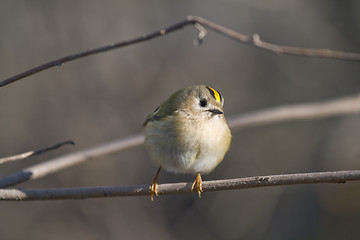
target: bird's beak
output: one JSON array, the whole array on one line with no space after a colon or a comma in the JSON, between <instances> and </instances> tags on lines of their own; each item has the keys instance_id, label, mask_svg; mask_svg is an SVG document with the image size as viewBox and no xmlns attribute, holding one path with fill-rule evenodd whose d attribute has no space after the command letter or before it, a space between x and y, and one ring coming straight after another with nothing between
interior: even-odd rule
<instances>
[{"instance_id":1,"label":"bird's beak","mask_svg":"<svg viewBox=\"0 0 360 240\"><path fill-rule=\"evenodd\" d=\"M214 114L218 115L223 114L223 112L217 109L209 109L208 111Z\"/></svg>"}]
</instances>

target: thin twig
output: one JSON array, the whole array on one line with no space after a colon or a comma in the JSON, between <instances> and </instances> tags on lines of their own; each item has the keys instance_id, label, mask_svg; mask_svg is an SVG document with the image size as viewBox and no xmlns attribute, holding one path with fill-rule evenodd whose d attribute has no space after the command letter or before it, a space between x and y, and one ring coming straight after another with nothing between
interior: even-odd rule
<instances>
[{"instance_id":1,"label":"thin twig","mask_svg":"<svg viewBox=\"0 0 360 240\"><path fill-rule=\"evenodd\" d=\"M203 192L251 188L271 186L322 183L344 183L348 181L353 181L360 180L360 170L352 170L348 171L320 172L307 173L287 174L278 175L258 176L233 179L206 181L202 183ZM0 200L48 200L71 199L99 198L108 197L133 196L150 196L149 185L133 185L131 186L117 186L95 187L70 188L50 189L16 189L0 190ZM178 194L191 193L192 182L181 182L183 183L162 184L158 185L158 195Z\"/></svg>"},{"instance_id":2,"label":"thin twig","mask_svg":"<svg viewBox=\"0 0 360 240\"><path fill-rule=\"evenodd\" d=\"M277 122L295 120L305 120L319 118L324 118L338 115L353 114L360 113L360 94L352 96L340 98L321 102L316 102L304 104L297 104L277 107L243 114L229 118L229 126L234 130L269 124ZM6 177L0 178L0 188L4 188L12 186L31 179L36 179L51 173L56 172L97 157L114 152L141 145L144 139L141 133L116 140L83 150L77 151L33 166L22 170Z\"/></svg>"},{"instance_id":3,"label":"thin twig","mask_svg":"<svg viewBox=\"0 0 360 240\"><path fill-rule=\"evenodd\" d=\"M20 160L28 158L32 156L41 154L49 151L54 150L68 144L76 145L75 144L73 141L64 141L66 142L59 143L50 147L48 147L38 150L30 151L16 155L11 156L2 158L0 158L0 164L1 164L12 161Z\"/></svg>"},{"instance_id":4,"label":"thin twig","mask_svg":"<svg viewBox=\"0 0 360 240\"><path fill-rule=\"evenodd\" d=\"M187 25L193 23L186 19L180 22L170 26L164 29L159 30L149 34L144 34L141 36L133 39L112 44L93 49L88 50L74 54L69 55L46 63L16 75L5 80L0 82L0 88L6 85L14 82L26 77L45 70L53 67L60 66L65 63L71 61L81 58L96 54L123 47L145 41L158 37L163 36L169 33L180 29Z\"/></svg>"},{"instance_id":5,"label":"thin twig","mask_svg":"<svg viewBox=\"0 0 360 240\"><path fill-rule=\"evenodd\" d=\"M65 63L71 61L88 56L142 42L158 37L160 37L172 32L179 30L188 25L194 25L200 31L196 42L200 44L203 40L206 34L205 30L201 25L205 26L215 31L239 42L255 47L273 52L280 55L283 54L296 55L310 57L318 57L327 58L350 61L360 61L360 54L356 53L337 51L325 49L301 48L274 44L260 40L259 34L255 34L251 37L237 32L197 16L189 16L184 20L176 23L164 29L159 30L149 34L145 34L139 37L133 39L112 44L66 56L49 62L23 72L0 82L0 87L2 87L26 77L53 67L60 66Z\"/></svg>"}]
</instances>

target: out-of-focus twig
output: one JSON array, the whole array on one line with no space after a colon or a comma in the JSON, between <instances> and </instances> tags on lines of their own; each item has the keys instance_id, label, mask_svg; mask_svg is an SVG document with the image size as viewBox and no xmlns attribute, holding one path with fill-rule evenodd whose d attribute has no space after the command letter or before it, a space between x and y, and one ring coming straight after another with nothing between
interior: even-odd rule
<instances>
[{"instance_id":1,"label":"out-of-focus twig","mask_svg":"<svg viewBox=\"0 0 360 240\"><path fill-rule=\"evenodd\" d=\"M0 158L0 164L6 163L7 162L25 159L35 155L38 155L49 151L54 150L68 144L76 145L75 144L73 141L64 141L66 142L59 143L52 146L37 150L31 151L30 151L16 155Z\"/></svg>"},{"instance_id":2,"label":"out-of-focus twig","mask_svg":"<svg viewBox=\"0 0 360 240\"><path fill-rule=\"evenodd\" d=\"M231 179L204 181L202 187L204 192L238 189L272 186L319 183L343 183L350 181L360 180L360 170L352 170L348 171L320 172L290 174L259 176ZM99 198L106 197L135 196L150 196L149 185L134 185L130 186L118 186L71 188L47 189L12 189L0 190L0 200L48 200L71 199ZM158 195L164 195L190 193L192 184L191 182L184 183L162 184L158 185Z\"/></svg>"},{"instance_id":3,"label":"out-of-focus twig","mask_svg":"<svg viewBox=\"0 0 360 240\"><path fill-rule=\"evenodd\" d=\"M248 113L245 113L230 117L228 121L229 126L234 129L247 128L260 125L282 122L282 121L301 120L307 120L335 116L360 113L360 94L349 96L320 102L316 102L300 104L286 105L257 111Z\"/></svg>"},{"instance_id":4,"label":"out-of-focus twig","mask_svg":"<svg viewBox=\"0 0 360 240\"><path fill-rule=\"evenodd\" d=\"M318 118L324 118L338 115L353 114L360 113L360 94L352 96L346 97L320 102L316 102L303 104L297 104L277 107L243 114L229 118L228 123L233 130L258 126L284 121L297 120L306 120ZM31 179L36 179L51 173L56 172L94 158L100 156L140 145L143 143L144 139L141 133L116 140L83 150L68 154L27 168L8 176L0 178L0 188L6 188Z\"/></svg>"},{"instance_id":5,"label":"out-of-focus twig","mask_svg":"<svg viewBox=\"0 0 360 240\"><path fill-rule=\"evenodd\" d=\"M318 57L327 58L350 61L360 61L360 54L356 53L337 51L326 49L300 48L296 47L272 44L261 40L258 34L255 34L251 37L237 32L197 16L189 16L184 20L167 27L149 34L144 34L141 36L133 39L112 44L66 56L49 62L28 70L4 80L0 82L0 87L2 87L26 77L53 67L60 66L65 63L71 61L91 55L100 53L138 43L162 36L180 29L188 25L193 25L199 30L199 34L196 43L200 44L203 40L206 34L205 29L201 26L204 26L239 42L265 50L273 52L280 55L282 54L295 55L310 57Z\"/></svg>"},{"instance_id":6,"label":"out-of-focus twig","mask_svg":"<svg viewBox=\"0 0 360 240\"><path fill-rule=\"evenodd\" d=\"M11 175L4 177L0 179L0 188L4 188L32 179L36 179L57 171L70 167L90 159L114 152L129 148L135 146L140 145L143 141L143 136L139 134L140 135L135 135L118 140L102 144L97 146L82 150L71 153L66 155L55 158L50 160L24 169Z\"/></svg>"}]
</instances>

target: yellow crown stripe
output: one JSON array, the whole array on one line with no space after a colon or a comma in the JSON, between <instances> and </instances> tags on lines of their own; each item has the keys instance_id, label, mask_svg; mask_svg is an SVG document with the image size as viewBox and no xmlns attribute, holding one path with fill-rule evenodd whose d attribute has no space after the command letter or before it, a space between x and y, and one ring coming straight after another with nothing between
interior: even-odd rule
<instances>
[{"instance_id":1,"label":"yellow crown stripe","mask_svg":"<svg viewBox=\"0 0 360 240\"><path fill-rule=\"evenodd\" d=\"M221 102L222 96L221 98L221 94L214 89L208 86L207 88L216 100L216 101Z\"/></svg>"}]
</instances>

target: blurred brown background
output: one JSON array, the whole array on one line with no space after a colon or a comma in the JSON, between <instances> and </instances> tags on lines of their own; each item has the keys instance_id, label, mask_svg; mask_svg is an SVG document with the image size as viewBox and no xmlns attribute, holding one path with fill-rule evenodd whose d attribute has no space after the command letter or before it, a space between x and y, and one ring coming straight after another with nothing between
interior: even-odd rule
<instances>
[{"instance_id":1,"label":"blurred brown background","mask_svg":"<svg viewBox=\"0 0 360 240\"><path fill-rule=\"evenodd\" d=\"M76 142L76 147L68 147L20 162L0 165L0 178L23 168L69 152L140 132L145 116L174 91L189 85L205 83L220 91L225 98L225 109L227 117L240 113L286 104L326 100L358 93L360 89L360 63L291 56L280 56L241 44L210 31L202 46L196 49L192 44L198 32L189 26L181 31L154 40L75 61L32 76L0 89L0 157L43 147L70 139ZM360 182L342 184L303 185L205 193L200 201L196 194L158 197L153 203L149 197L135 197L80 200L20 202L0 202L0 239L201 239L360 239ZM181 1L124 1L0 1L0 80L59 57L149 33L184 19L188 15L197 15L248 35L258 33L263 40L279 44L360 52L360 1L287 1L283 0L267 1L215 1L211 0ZM273 174L318 171L360 169L360 141L359 114L319 120L275 124L233 132L232 147L221 165L203 180ZM24 188L124 185L150 183L157 169L149 159L144 147L140 147L106 156L18 186ZM193 181L193 176L162 173L159 182Z\"/></svg>"}]
</instances>

